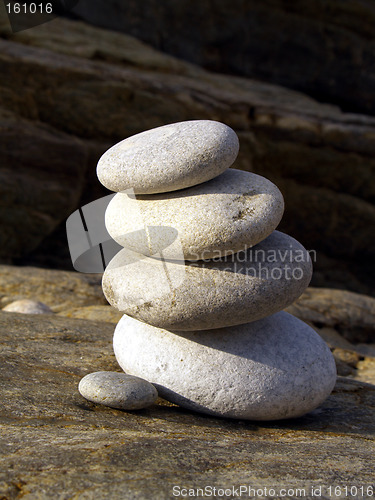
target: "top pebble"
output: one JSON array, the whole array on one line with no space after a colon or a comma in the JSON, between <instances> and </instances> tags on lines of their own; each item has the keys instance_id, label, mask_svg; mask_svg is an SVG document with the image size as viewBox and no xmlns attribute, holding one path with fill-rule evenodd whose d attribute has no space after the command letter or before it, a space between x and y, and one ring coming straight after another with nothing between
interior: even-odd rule
<instances>
[{"instance_id":1,"label":"top pebble","mask_svg":"<svg viewBox=\"0 0 375 500\"><path fill-rule=\"evenodd\" d=\"M207 120L194 120L167 125L143 132L128 138L115 145L106 152L98 162L97 173L99 180L104 186L113 191L119 192L131 189L136 194L149 194L169 192L190 187L211 180L222 173L234 163L239 150L239 142L236 133L228 126L219 122Z\"/></svg>"}]
</instances>

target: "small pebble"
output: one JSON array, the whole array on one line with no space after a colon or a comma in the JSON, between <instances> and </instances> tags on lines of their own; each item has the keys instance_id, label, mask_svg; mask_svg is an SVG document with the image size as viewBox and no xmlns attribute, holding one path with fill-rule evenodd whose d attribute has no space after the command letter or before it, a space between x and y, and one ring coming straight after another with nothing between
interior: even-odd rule
<instances>
[{"instance_id":1,"label":"small pebble","mask_svg":"<svg viewBox=\"0 0 375 500\"><path fill-rule=\"evenodd\" d=\"M18 300L11 303L4 307L2 310L8 312L13 312L27 314L50 314L54 312L45 304L41 302L33 300L25 299L21 299L23 300Z\"/></svg>"},{"instance_id":2,"label":"small pebble","mask_svg":"<svg viewBox=\"0 0 375 500\"><path fill-rule=\"evenodd\" d=\"M81 395L89 401L118 409L127 410L136 410L145 408L153 404L158 397L157 389L149 382L141 378L124 373L104 371L89 374L82 378L78 388Z\"/></svg>"}]
</instances>

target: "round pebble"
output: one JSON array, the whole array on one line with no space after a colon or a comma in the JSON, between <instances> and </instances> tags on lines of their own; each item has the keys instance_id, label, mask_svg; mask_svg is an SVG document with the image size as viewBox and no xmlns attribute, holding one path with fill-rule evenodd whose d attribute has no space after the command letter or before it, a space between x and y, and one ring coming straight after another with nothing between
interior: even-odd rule
<instances>
[{"instance_id":1,"label":"round pebble","mask_svg":"<svg viewBox=\"0 0 375 500\"><path fill-rule=\"evenodd\" d=\"M308 251L292 237L275 230L270 236L260 243L244 252L218 259L188 263L188 266L181 263L146 257L126 249L121 250L112 260L106 269L102 279L103 292L112 306L128 315L155 326L175 330L202 330L240 324L256 320L279 311L291 304L304 292L310 281L312 273L312 264Z\"/></svg>"},{"instance_id":2,"label":"round pebble","mask_svg":"<svg viewBox=\"0 0 375 500\"><path fill-rule=\"evenodd\" d=\"M27 314L52 314L53 312L47 305L41 302L33 300L27 299L21 299L23 300L18 300L11 303L4 307L2 310L7 312L11 312Z\"/></svg>"},{"instance_id":3,"label":"round pebble","mask_svg":"<svg viewBox=\"0 0 375 500\"><path fill-rule=\"evenodd\" d=\"M301 416L319 406L327 397L335 386L336 374L335 361L327 345L313 329L287 312L280 312L262 320L238 326L206 331L185 332L177 334L167 330L159 329L138 321L125 315L117 325L114 336L114 351L120 366L129 373L145 378L155 385L161 397L188 409L224 417L254 420L275 420Z\"/></svg>"},{"instance_id":4,"label":"round pebble","mask_svg":"<svg viewBox=\"0 0 375 500\"><path fill-rule=\"evenodd\" d=\"M184 258L193 261L221 256L239 251L245 248L256 244L266 238L278 225L283 215L284 205L282 194L272 182L259 175L234 169L229 169L218 177L200 185L176 192L161 195L135 196L119 193L111 200L106 211L105 220L106 228L113 239L122 246L148 256L167 251L169 259L181 259L180 251L175 253L171 243L176 239L181 245Z\"/></svg>"},{"instance_id":5,"label":"round pebble","mask_svg":"<svg viewBox=\"0 0 375 500\"><path fill-rule=\"evenodd\" d=\"M209 180L220 174L232 165L237 156L239 148L239 142L236 134L232 129L223 123L207 120L197 120L171 124L143 132L126 139L109 149L101 158L98 163L97 174L101 183L110 190L118 192L131 189L140 194L162 193L186 188Z\"/></svg>"},{"instance_id":6,"label":"round pebble","mask_svg":"<svg viewBox=\"0 0 375 500\"><path fill-rule=\"evenodd\" d=\"M81 395L89 401L118 409L127 410L136 410L145 408L153 404L158 397L157 390L152 384L141 378L123 373L102 371L89 374L82 378L78 388Z\"/></svg>"}]
</instances>

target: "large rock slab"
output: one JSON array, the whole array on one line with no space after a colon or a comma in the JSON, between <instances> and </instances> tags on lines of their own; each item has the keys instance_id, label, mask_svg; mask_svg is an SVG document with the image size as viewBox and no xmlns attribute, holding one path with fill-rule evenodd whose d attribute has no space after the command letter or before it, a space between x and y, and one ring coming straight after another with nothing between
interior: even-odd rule
<instances>
[{"instance_id":1,"label":"large rock slab","mask_svg":"<svg viewBox=\"0 0 375 500\"><path fill-rule=\"evenodd\" d=\"M2 228L0 235L0 259L4 260L24 256L36 248L71 212L79 202L83 192L88 156L87 148L78 138L68 135L34 119L25 119L1 107L1 96L0 98L0 126L2 143L0 157L0 224ZM0 87L4 90L2 82Z\"/></svg>"},{"instance_id":2,"label":"large rock slab","mask_svg":"<svg viewBox=\"0 0 375 500\"><path fill-rule=\"evenodd\" d=\"M55 317L36 317L0 312L1 351L0 378L1 407L0 412L0 495L6 498L67 498L77 496L87 498L153 498L158 499L172 498L174 486L197 488L207 484L219 487L229 487L247 484L260 488L306 488L308 497L311 486L318 487L328 496L327 488L335 482L344 485L372 484L375 447L375 387L340 377L333 393L319 409L299 419L268 423L225 420L197 414L166 403L162 400L148 409L135 412L125 412L95 405L84 400L78 392L78 383L82 376L96 370L119 370L112 352L113 325Z\"/></svg>"},{"instance_id":3,"label":"large rock slab","mask_svg":"<svg viewBox=\"0 0 375 500\"><path fill-rule=\"evenodd\" d=\"M322 100L338 103L345 108L365 113L375 114L375 101L373 96L375 7L372 3L354 1L338 2L334 0L285 3L275 0L266 3L249 0L245 4L240 0L235 0L230 3L218 1L203 0L197 5L185 0L176 3L172 0L165 1L162 6L155 0L147 0L141 4L135 0L130 0L120 5L114 0L108 1L105 5L99 0L81 0L74 11L84 19L96 25L124 32L135 36L168 53L219 72L235 73L301 90ZM151 14L145 17L144 10Z\"/></svg>"},{"instance_id":4,"label":"large rock slab","mask_svg":"<svg viewBox=\"0 0 375 500\"><path fill-rule=\"evenodd\" d=\"M53 270L30 267L22 267L2 265L0 268L0 309L17 300L28 299L37 300L47 305L56 313L65 312L67 315L73 309L88 306L105 306L106 302L101 287L101 275L89 274L83 274L75 272Z\"/></svg>"},{"instance_id":5,"label":"large rock slab","mask_svg":"<svg viewBox=\"0 0 375 500\"><path fill-rule=\"evenodd\" d=\"M334 329L350 342L355 343L375 343L375 298L342 290L315 288L312 287L307 289L299 299L293 304L288 307L287 311L303 320L313 324L318 328L327 327Z\"/></svg>"}]
</instances>

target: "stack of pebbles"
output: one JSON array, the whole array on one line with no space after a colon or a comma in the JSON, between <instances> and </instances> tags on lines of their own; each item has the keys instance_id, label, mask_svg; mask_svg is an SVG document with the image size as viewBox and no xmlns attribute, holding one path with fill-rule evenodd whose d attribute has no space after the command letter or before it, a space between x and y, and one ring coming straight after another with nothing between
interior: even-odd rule
<instances>
[{"instance_id":1,"label":"stack of pebbles","mask_svg":"<svg viewBox=\"0 0 375 500\"><path fill-rule=\"evenodd\" d=\"M117 192L106 210L106 226L111 237L124 248L112 259L103 276L103 290L108 301L124 315L116 327L114 338L114 351L119 364L126 373L150 381L157 389L160 396L185 408L217 416L255 420L274 420L300 416L320 405L333 389L336 378L335 363L329 349L316 332L303 322L282 310L301 295L311 279L312 266L309 254L294 238L275 230L284 211L283 197L275 185L259 175L229 168L235 160L239 149L238 138L232 129L220 122L200 120L172 124L138 134L119 143L105 153L98 164L98 178L107 188Z\"/></svg>"}]
</instances>

